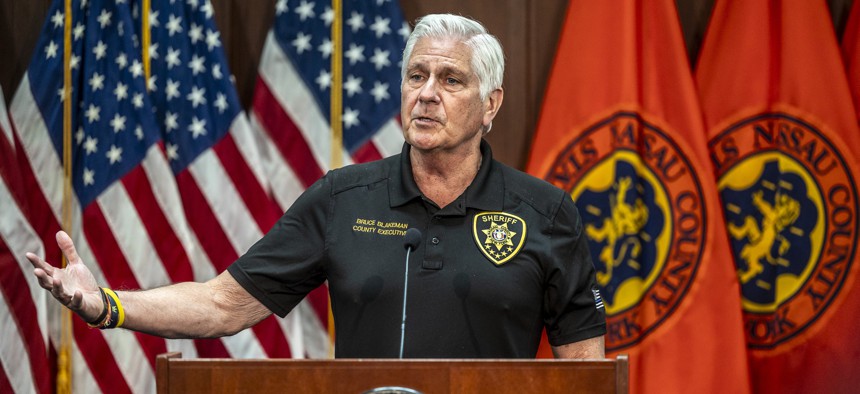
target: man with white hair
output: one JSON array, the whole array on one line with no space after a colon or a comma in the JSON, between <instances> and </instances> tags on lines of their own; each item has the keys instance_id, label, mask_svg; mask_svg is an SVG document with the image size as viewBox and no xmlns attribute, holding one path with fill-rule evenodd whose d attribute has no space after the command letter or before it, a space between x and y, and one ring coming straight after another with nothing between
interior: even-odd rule
<instances>
[{"instance_id":1,"label":"man with white hair","mask_svg":"<svg viewBox=\"0 0 860 394\"><path fill-rule=\"evenodd\" d=\"M605 317L581 220L570 196L547 183L495 161L483 135L489 132L503 100L504 56L499 42L475 21L455 15L428 15L418 21L405 46L402 71L401 117L405 141L402 153L379 161L333 170L310 187L260 241L216 278L204 283L185 282L151 290L126 292L100 288L77 254L70 238L62 231L56 238L70 265L65 269L55 268L34 254L27 254L42 287L96 328L120 327L170 338L195 338L231 335L257 323L273 313L283 317L312 290L328 280L336 331L335 356L353 358L397 357L426 358L534 358L544 328L557 358L604 358ZM411 257L404 268L404 239L410 244ZM410 228L414 235L420 242L407 239ZM408 310L408 325L402 326Z\"/></svg>"}]
</instances>

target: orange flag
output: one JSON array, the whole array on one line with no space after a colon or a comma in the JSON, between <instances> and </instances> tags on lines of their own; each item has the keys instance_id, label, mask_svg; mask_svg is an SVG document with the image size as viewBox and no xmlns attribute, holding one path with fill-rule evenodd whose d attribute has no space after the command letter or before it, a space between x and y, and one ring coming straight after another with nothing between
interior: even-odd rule
<instances>
[{"instance_id":1,"label":"orange flag","mask_svg":"<svg viewBox=\"0 0 860 394\"><path fill-rule=\"evenodd\" d=\"M854 99L855 110L857 119L860 120L860 6L857 1L852 8L843 34L841 49L851 93ZM854 151L856 154L859 148L855 147Z\"/></svg>"},{"instance_id":2,"label":"orange flag","mask_svg":"<svg viewBox=\"0 0 860 394\"><path fill-rule=\"evenodd\" d=\"M749 385L740 309L740 293L732 265L701 116L674 0L637 0L611 1L572 0L569 7L527 170L569 192L579 207L607 314L606 346L610 357L623 352L630 355L630 380L633 393L748 392Z\"/></svg>"},{"instance_id":3,"label":"orange flag","mask_svg":"<svg viewBox=\"0 0 860 394\"><path fill-rule=\"evenodd\" d=\"M710 154L715 167L731 248L742 292L742 304L751 375L754 392L805 393L856 392L860 386L860 339L856 327L860 319L860 290L857 285L858 203L858 151L860 142L854 110L832 23L824 0L717 1L703 45L696 75L709 138Z\"/></svg>"}]
</instances>

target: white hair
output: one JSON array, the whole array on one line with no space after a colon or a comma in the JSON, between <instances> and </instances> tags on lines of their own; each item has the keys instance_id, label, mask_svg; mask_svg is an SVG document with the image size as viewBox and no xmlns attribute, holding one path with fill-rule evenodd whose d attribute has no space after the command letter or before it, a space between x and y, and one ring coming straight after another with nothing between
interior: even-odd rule
<instances>
[{"instance_id":1,"label":"white hair","mask_svg":"<svg viewBox=\"0 0 860 394\"><path fill-rule=\"evenodd\" d=\"M479 22L461 16L449 14L430 14L419 19L408 39L403 54L402 60L401 78L405 81L408 62L415 45L419 39L424 37L445 38L457 38L472 49L471 65L479 80L480 86L480 96L482 101L486 99L492 91L501 88L503 80L505 62L503 50L497 38L491 35L487 31Z\"/></svg>"}]
</instances>

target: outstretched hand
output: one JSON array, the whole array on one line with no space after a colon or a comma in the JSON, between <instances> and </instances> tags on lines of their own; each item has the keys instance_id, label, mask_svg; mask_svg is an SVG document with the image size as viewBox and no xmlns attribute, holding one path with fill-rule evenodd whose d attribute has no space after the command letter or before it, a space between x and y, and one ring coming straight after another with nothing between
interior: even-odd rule
<instances>
[{"instance_id":1,"label":"outstretched hand","mask_svg":"<svg viewBox=\"0 0 860 394\"><path fill-rule=\"evenodd\" d=\"M61 231L56 234L57 243L69 263L65 268L54 267L40 257L28 252L26 256L34 267L34 272L41 287L50 291L54 298L88 322L95 320L101 313L104 307L104 303L94 276L81 260L70 237L65 232Z\"/></svg>"}]
</instances>

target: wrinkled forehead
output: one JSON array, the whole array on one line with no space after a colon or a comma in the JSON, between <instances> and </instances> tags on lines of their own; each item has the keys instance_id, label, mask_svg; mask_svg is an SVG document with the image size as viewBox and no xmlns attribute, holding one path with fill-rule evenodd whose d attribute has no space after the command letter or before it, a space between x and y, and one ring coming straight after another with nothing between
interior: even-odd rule
<instances>
[{"instance_id":1,"label":"wrinkled forehead","mask_svg":"<svg viewBox=\"0 0 860 394\"><path fill-rule=\"evenodd\" d=\"M465 43L461 38L447 36L443 37L426 36L421 38L417 41L407 62L407 69L412 69L418 67L423 67L435 64L444 64L450 67L454 67L464 72L468 72L472 71L471 63L473 52L472 48Z\"/></svg>"}]
</instances>

